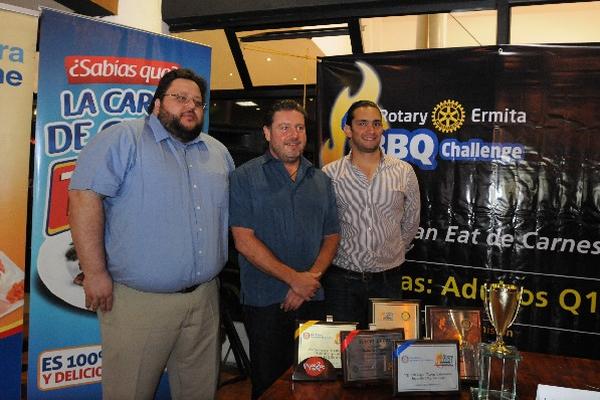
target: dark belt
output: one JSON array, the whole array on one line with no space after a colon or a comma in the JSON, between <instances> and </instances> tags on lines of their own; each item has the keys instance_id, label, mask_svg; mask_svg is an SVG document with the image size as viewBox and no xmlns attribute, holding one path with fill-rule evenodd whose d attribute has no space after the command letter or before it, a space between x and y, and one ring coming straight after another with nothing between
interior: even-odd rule
<instances>
[{"instance_id":1,"label":"dark belt","mask_svg":"<svg viewBox=\"0 0 600 400\"><path fill-rule=\"evenodd\" d=\"M201 284L197 284L183 289L179 291L175 292L176 293L184 294L192 292L197 289L200 285Z\"/></svg>"},{"instance_id":2,"label":"dark belt","mask_svg":"<svg viewBox=\"0 0 600 400\"><path fill-rule=\"evenodd\" d=\"M353 271L339 267L335 265L331 265L326 272L331 272L336 274L343 275L350 279L367 281L384 278L386 275L390 275L396 273L400 271L400 267L395 267L384 271L376 272L363 272Z\"/></svg>"}]
</instances>

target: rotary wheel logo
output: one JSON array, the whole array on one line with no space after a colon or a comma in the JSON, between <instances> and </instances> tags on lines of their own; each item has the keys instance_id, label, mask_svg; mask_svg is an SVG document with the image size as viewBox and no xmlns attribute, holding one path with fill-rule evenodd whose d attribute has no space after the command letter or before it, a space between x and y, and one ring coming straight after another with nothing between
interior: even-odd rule
<instances>
[{"instance_id":1,"label":"rotary wheel logo","mask_svg":"<svg viewBox=\"0 0 600 400\"><path fill-rule=\"evenodd\" d=\"M472 326L472 322L469 320L464 319L466 320L462 320L460 324L461 324L462 328L467 331L470 330Z\"/></svg>"},{"instance_id":2,"label":"rotary wheel logo","mask_svg":"<svg viewBox=\"0 0 600 400\"><path fill-rule=\"evenodd\" d=\"M463 124L465 117L465 112L463 106L457 101L448 99L437 104L434 108L432 114L432 121L435 128L439 131L445 133L450 133L459 129Z\"/></svg>"}]
</instances>

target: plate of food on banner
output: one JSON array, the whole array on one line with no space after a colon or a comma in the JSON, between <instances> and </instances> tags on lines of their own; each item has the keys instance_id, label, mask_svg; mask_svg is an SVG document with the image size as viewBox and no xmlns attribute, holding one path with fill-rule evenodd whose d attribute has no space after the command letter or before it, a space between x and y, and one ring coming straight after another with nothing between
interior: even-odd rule
<instances>
[{"instance_id":1,"label":"plate of food on banner","mask_svg":"<svg viewBox=\"0 0 600 400\"><path fill-rule=\"evenodd\" d=\"M23 306L24 302L24 271L16 265L4 252L0 251L0 318Z\"/></svg>"},{"instance_id":2,"label":"plate of food on banner","mask_svg":"<svg viewBox=\"0 0 600 400\"><path fill-rule=\"evenodd\" d=\"M40 247L37 266L39 277L44 284L52 294L67 303L81 309L86 310L85 303L85 295L83 289L84 274L81 270L75 249L71 237L70 230L58 235L47 238Z\"/></svg>"}]
</instances>

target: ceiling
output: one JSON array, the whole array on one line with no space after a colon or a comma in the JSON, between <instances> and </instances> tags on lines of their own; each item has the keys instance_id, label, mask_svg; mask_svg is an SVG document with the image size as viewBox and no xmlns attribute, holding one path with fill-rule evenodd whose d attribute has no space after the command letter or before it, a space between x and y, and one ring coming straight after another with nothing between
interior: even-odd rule
<instances>
[{"instance_id":1,"label":"ceiling","mask_svg":"<svg viewBox=\"0 0 600 400\"><path fill-rule=\"evenodd\" d=\"M310 25L308 17L302 24L290 25L283 28L278 25L266 25L263 30L244 26L236 27L214 28L214 21L193 29L172 33L177 36L211 46L213 50L211 86L212 90L255 89L286 85L314 85L316 81L316 69L318 57L342 54L356 54L441 47L479 46L506 43L514 44L600 42L600 1L561 4L515 5L509 11L500 9L454 10L448 12L336 19L334 25ZM320 36L318 30L336 32L331 36ZM289 38L288 36L303 36L296 33L304 30L306 34L302 37ZM508 27L499 26L509 19ZM182 26L177 23L170 29ZM500 39L503 34L508 39Z\"/></svg>"},{"instance_id":2,"label":"ceiling","mask_svg":"<svg viewBox=\"0 0 600 400\"><path fill-rule=\"evenodd\" d=\"M365 52L386 51L385 42L389 41L390 33L394 34L394 50L411 49L428 47L428 40L416 34L415 27L437 23L427 17L426 11L446 12L459 8L487 9L488 18L495 19L495 1L477 0L462 2L451 1L323 0L281 0L277 2L266 0L223 0L214 5L210 2L169 0L163 0L163 18L174 35L211 46L213 50L211 86L214 90L251 89L266 89L274 87L314 86L316 82L316 66L319 57L346 54L361 54ZM469 38L465 45L479 45L476 40ZM496 38L492 21L490 33L486 36ZM384 18L395 14L393 20Z\"/></svg>"},{"instance_id":3,"label":"ceiling","mask_svg":"<svg viewBox=\"0 0 600 400\"><path fill-rule=\"evenodd\" d=\"M462 1L440 0L436 1L414 0L220 0L216 2L201 0L162 0L162 17L173 35L213 47L211 90L235 93L239 97L241 93L287 88L315 88L318 57L334 55L409 50L424 48L491 45L505 43L549 43L600 42L600 1L569 2L532 0L466 0ZM114 13L119 0L94 0L20 1L0 0L20 6L57 4L54 8L67 8L86 15L104 15Z\"/></svg>"}]
</instances>

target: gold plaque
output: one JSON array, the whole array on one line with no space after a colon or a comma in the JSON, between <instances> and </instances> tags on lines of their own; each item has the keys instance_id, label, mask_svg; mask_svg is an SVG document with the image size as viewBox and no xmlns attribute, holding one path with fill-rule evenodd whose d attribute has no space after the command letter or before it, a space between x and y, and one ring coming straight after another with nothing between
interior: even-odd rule
<instances>
[{"instance_id":1,"label":"gold plaque","mask_svg":"<svg viewBox=\"0 0 600 400\"><path fill-rule=\"evenodd\" d=\"M376 329L389 329L404 328L405 339L420 339L420 301L416 300L399 300L379 298L371 298L371 323L374 324Z\"/></svg>"}]
</instances>

